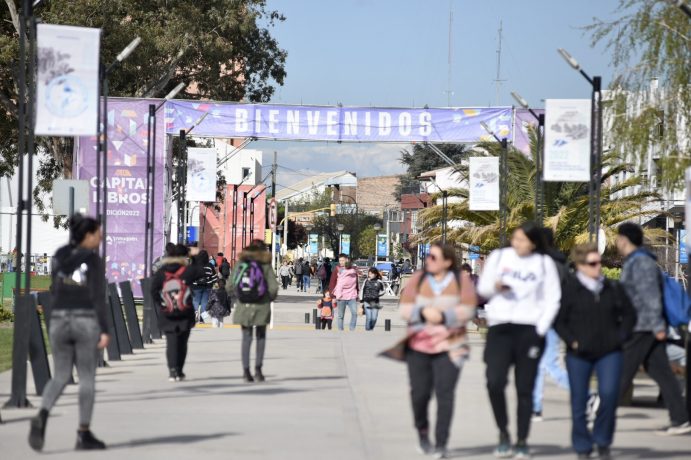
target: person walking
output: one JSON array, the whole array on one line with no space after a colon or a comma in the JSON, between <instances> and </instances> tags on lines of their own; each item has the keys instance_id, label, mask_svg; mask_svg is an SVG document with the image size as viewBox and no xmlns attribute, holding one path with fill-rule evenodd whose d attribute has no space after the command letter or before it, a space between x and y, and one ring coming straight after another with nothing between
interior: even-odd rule
<instances>
[{"instance_id":1,"label":"person walking","mask_svg":"<svg viewBox=\"0 0 691 460\"><path fill-rule=\"evenodd\" d=\"M317 303L317 307L320 313L320 328L324 331L327 327L330 331L332 328L332 324L334 316L334 302L328 289L323 293L322 297Z\"/></svg>"},{"instance_id":2,"label":"person walking","mask_svg":"<svg viewBox=\"0 0 691 460\"><path fill-rule=\"evenodd\" d=\"M359 289L357 270L351 263L348 256L344 254L339 254L339 264L333 272L330 282L329 289L337 300L338 314L337 326L340 331L344 331L344 320L346 307L350 310L350 319L349 330L352 331L356 329L357 323L357 301Z\"/></svg>"},{"instance_id":3,"label":"person walking","mask_svg":"<svg viewBox=\"0 0 691 460\"><path fill-rule=\"evenodd\" d=\"M385 294L385 289L381 279L381 274L376 268L372 267L368 271L368 276L362 286L360 294L360 300L362 301L365 314L365 330L369 331L375 328L381 306L380 299Z\"/></svg>"},{"instance_id":4,"label":"person walking","mask_svg":"<svg viewBox=\"0 0 691 460\"><path fill-rule=\"evenodd\" d=\"M278 286L275 273L271 265L271 254L262 240L254 240L246 249L242 251L231 275L232 282L227 285L228 295L236 299L235 306L234 323L241 326L242 332L242 340L241 353L244 381L250 383L256 380L262 383L265 379L262 371L266 342L266 330L271 318L271 302L277 298ZM253 331L256 331L256 350L255 373L254 378L250 371L250 350L253 339Z\"/></svg>"},{"instance_id":5,"label":"person walking","mask_svg":"<svg viewBox=\"0 0 691 460\"><path fill-rule=\"evenodd\" d=\"M228 258L223 257L219 266L219 274L222 279L227 282L231 272L230 262L226 259Z\"/></svg>"},{"instance_id":6,"label":"person walking","mask_svg":"<svg viewBox=\"0 0 691 460\"><path fill-rule=\"evenodd\" d=\"M285 260L279 269L279 275L281 279L282 285L283 290L287 290L290 280L292 276L292 271L290 266L288 262Z\"/></svg>"},{"instance_id":7,"label":"person walking","mask_svg":"<svg viewBox=\"0 0 691 460\"><path fill-rule=\"evenodd\" d=\"M312 269L308 259L303 262L302 275L303 279L302 280L303 292L307 292L311 286L311 279Z\"/></svg>"},{"instance_id":8,"label":"person walking","mask_svg":"<svg viewBox=\"0 0 691 460\"><path fill-rule=\"evenodd\" d=\"M218 275L215 268L212 264L207 250L201 250L197 255L193 257L193 262L205 275L195 280L192 286L192 293L193 303L196 314L197 320L202 323L209 318L206 312L209 296L213 288L214 283L218 280Z\"/></svg>"},{"instance_id":9,"label":"person walking","mask_svg":"<svg viewBox=\"0 0 691 460\"><path fill-rule=\"evenodd\" d=\"M623 343L631 334L636 321L636 312L620 283L606 279L602 274L602 259L595 244L577 245L573 250L571 257L576 267L576 276L566 280L563 286L561 305L554 327L567 346L566 362L571 393L572 421L572 445L579 458L590 458L594 445L597 449L599 459L611 459L610 447L614 436L623 358L622 349ZM590 382L593 372L596 374L600 401L592 432L588 429L587 408L590 390Z\"/></svg>"},{"instance_id":10,"label":"person walking","mask_svg":"<svg viewBox=\"0 0 691 460\"><path fill-rule=\"evenodd\" d=\"M466 334L466 325L474 317L477 298L473 284L467 275L460 272L460 265L452 246L433 243L428 254L424 272L417 272L409 281L400 298L400 312L408 324L408 337L405 358L408 366L411 400L415 426L418 435L419 451L424 454L434 454L434 458L446 458L448 442L454 407L455 391L462 367L469 353ZM434 448L430 439L428 409L433 391L436 397L437 413Z\"/></svg>"},{"instance_id":11,"label":"person walking","mask_svg":"<svg viewBox=\"0 0 691 460\"><path fill-rule=\"evenodd\" d=\"M488 258L478 284L479 295L487 299L486 314L489 325L484 356L486 367L487 388L494 416L499 432L499 442L494 455L500 458L530 458L530 451L527 443L532 415L532 394L539 363L544 345L544 338L558 312L561 293L559 276L552 258L545 256L546 246L540 226L527 221L513 232L510 247L493 251ZM517 421L517 443L512 447L509 431L505 392L508 372L512 365L515 369L515 383L518 400Z\"/></svg>"},{"instance_id":12,"label":"person walking","mask_svg":"<svg viewBox=\"0 0 691 460\"><path fill-rule=\"evenodd\" d=\"M296 278L297 288L298 292L301 292L303 288L303 271L304 267L303 260L304 259L300 258L295 262L294 269L294 273Z\"/></svg>"},{"instance_id":13,"label":"person walking","mask_svg":"<svg viewBox=\"0 0 691 460\"><path fill-rule=\"evenodd\" d=\"M325 256L322 266L324 273L323 279L320 275L321 284L321 288L322 292L323 292L329 288L329 285L332 274L332 263L330 258L326 257Z\"/></svg>"},{"instance_id":14,"label":"person walking","mask_svg":"<svg viewBox=\"0 0 691 460\"><path fill-rule=\"evenodd\" d=\"M569 380L568 375L562 364L559 349L560 343L558 333L551 327L545 336L545 348L539 364L533 392L533 410L532 421L535 422L543 421L543 398L545 378L548 374L559 388L569 391ZM542 227L542 231L546 246L546 253L554 262L559 275L560 285L563 286L570 275L566 256L556 248L554 241L554 235L551 229ZM596 393L592 397L597 398Z\"/></svg>"},{"instance_id":15,"label":"person walking","mask_svg":"<svg viewBox=\"0 0 691 460\"><path fill-rule=\"evenodd\" d=\"M658 385L668 410L671 422L669 426L655 432L660 435L679 435L691 433L691 426L680 386L671 368L666 351L667 325L664 315L663 297L661 287L661 274L654 255L643 246L643 229L636 224L627 222L619 225L616 243L619 253L624 259L621 276L621 281L637 313L637 320L633 334L623 347L623 366L620 390L621 399L627 393L639 368L643 365L647 373Z\"/></svg>"},{"instance_id":16,"label":"person walking","mask_svg":"<svg viewBox=\"0 0 691 460\"><path fill-rule=\"evenodd\" d=\"M212 291L209 298L208 311L211 318L212 327L223 328L224 326L224 318L230 315L231 311L231 304L230 299L226 291L226 283L224 279L219 279L217 282L217 288Z\"/></svg>"},{"instance_id":17,"label":"person walking","mask_svg":"<svg viewBox=\"0 0 691 460\"><path fill-rule=\"evenodd\" d=\"M160 310L158 317L159 326L166 338L166 355L170 382L178 382L185 379L184 368L188 350L188 343L191 330L195 325L195 311L192 299L191 287L197 281L204 278L208 275L200 264L190 263L189 256L189 249L184 245L176 244L162 261L161 268L154 274L151 285L151 291L152 297Z\"/></svg>"},{"instance_id":18,"label":"person walking","mask_svg":"<svg viewBox=\"0 0 691 460\"><path fill-rule=\"evenodd\" d=\"M175 248L176 244L169 241L165 246L163 255L159 257L152 263L151 270L151 274L158 272L162 265L162 260Z\"/></svg>"},{"instance_id":19,"label":"person walking","mask_svg":"<svg viewBox=\"0 0 691 460\"><path fill-rule=\"evenodd\" d=\"M40 410L30 423L29 445L38 452L43 449L48 415L72 377L72 369L76 366L79 379L79 427L77 433L76 450L98 450L107 448L105 443L94 436L90 429L95 399L95 377L99 352L108 345L110 338L107 332L105 267L97 251L101 242L101 230L99 222L95 219L76 214L69 221L69 244L58 249L52 260L51 279L52 306L49 334L54 365L54 376L44 387Z\"/></svg>"}]
</instances>

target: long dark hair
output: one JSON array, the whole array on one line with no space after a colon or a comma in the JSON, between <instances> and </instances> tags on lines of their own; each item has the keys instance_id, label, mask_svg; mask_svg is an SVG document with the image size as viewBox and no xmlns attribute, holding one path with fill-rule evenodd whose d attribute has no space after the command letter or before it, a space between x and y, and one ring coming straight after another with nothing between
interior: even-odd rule
<instances>
[{"instance_id":1,"label":"long dark hair","mask_svg":"<svg viewBox=\"0 0 691 460\"><path fill-rule=\"evenodd\" d=\"M430 245L433 247L439 248L441 252L444 259L452 262L448 270L456 274L459 274L461 270L461 264L456 253L455 249L452 245L448 244L444 244L440 242L435 242Z\"/></svg>"},{"instance_id":2,"label":"long dark hair","mask_svg":"<svg viewBox=\"0 0 691 460\"><path fill-rule=\"evenodd\" d=\"M375 279L377 280L381 280L382 278L381 274L377 268L373 267L372 267L368 269L368 274L371 273L375 274Z\"/></svg>"},{"instance_id":3,"label":"long dark hair","mask_svg":"<svg viewBox=\"0 0 691 460\"><path fill-rule=\"evenodd\" d=\"M548 247L545 236L543 228L536 223L531 221L526 221L519 227L535 247L534 253L546 254Z\"/></svg>"},{"instance_id":4,"label":"long dark hair","mask_svg":"<svg viewBox=\"0 0 691 460\"><path fill-rule=\"evenodd\" d=\"M75 246L81 244L87 234L95 233L100 227L100 223L95 219L91 217L87 217L77 213L72 216L69 221L70 244Z\"/></svg>"},{"instance_id":5,"label":"long dark hair","mask_svg":"<svg viewBox=\"0 0 691 460\"><path fill-rule=\"evenodd\" d=\"M208 252L205 250L201 250L196 257L196 259L197 263L204 266L208 264L210 260Z\"/></svg>"}]
</instances>

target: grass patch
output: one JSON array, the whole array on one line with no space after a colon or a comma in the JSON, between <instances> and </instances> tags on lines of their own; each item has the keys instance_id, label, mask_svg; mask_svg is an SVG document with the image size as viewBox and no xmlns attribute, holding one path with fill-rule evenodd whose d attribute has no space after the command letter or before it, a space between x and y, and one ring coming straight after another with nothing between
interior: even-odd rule
<instances>
[{"instance_id":1,"label":"grass patch","mask_svg":"<svg viewBox=\"0 0 691 460\"><path fill-rule=\"evenodd\" d=\"M0 372L10 369L12 366L12 352L13 330L13 323L5 322L0 324Z\"/></svg>"}]
</instances>

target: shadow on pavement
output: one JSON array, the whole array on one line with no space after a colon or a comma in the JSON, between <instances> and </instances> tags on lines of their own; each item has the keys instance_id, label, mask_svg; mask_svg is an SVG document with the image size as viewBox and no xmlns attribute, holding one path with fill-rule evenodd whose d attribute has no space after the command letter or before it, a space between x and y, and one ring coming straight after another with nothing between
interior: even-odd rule
<instances>
[{"instance_id":1,"label":"shadow on pavement","mask_svg":"<svg viewBox=\"0 0 691 460\"><path fill-rule=\"evenodd\" d=\"M679 450L671 451L655 451L654 449L642 448L628 448L616 446L612 448L612 454L613 458L629 459L673 459L689 458L691 455L691 449L684 451ZM530 445L532 456L543 458L553 458L558 457L571 458L575 455L570 446L540 444ZM473 458L477 456L491 456L495 446L493 445L487 445L485 446L480 446L452 449L449 453L450 458L468 457Z\"/></svg>"},{"instance_id":2,"label":"shadow on pavement","mask_svg":"<svg viewBox=\"0 0 691 460\"><path fill-rule=\"evenodd\" d=\"M200 442L223 438L229 436L234 436L238 433L213 433L215 434L197 435L189 434L173 435L160 437L137 439L115 444L109 444L107 449L116 449L138 447L142 447L159 444L184 444Z\"/></svg>"}]
</instances>

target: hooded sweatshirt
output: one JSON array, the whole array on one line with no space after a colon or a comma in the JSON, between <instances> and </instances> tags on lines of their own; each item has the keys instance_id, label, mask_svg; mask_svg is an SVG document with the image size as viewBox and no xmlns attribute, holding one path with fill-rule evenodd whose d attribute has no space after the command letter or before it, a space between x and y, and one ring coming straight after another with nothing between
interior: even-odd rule
<instances>
[{"instance_id":1,"label":"hooded sweatshirt","mask_svg":"<svg viewBox=\"0 0 691 460\"><path fill-rule=\"evenodd\" d=\"M487 261L478 285L478 293L489 300L486 307L487 318L489 326L509 323L535 326L538 334L544 336L550 327L559 310L561 295L560 278L554 262L550 257L535 253L521 258L512 247L492 251ZM498 281L510 289L502 293L495 288Z\"/></svg>"},{"instance_id":2,"label":"hooded sweatshirt","mask_svg":"<svg viewBox=\"0 0 691 460\"><path fill-rule=\"evenodd\" d=\"M101 258L96 252L73 245L67 245L58 249L53 258L51 292L53 296L52 309L91 310L95 311L101 332L107 334L108 326L106 314L105 269Z\"/></svg>"}]
</instances>

